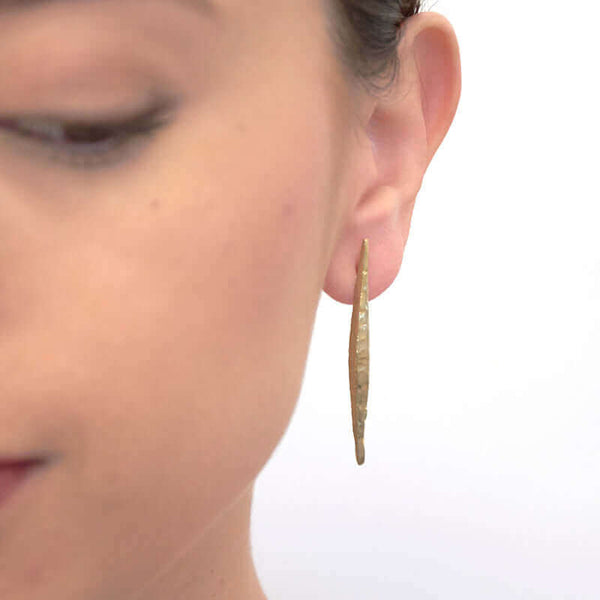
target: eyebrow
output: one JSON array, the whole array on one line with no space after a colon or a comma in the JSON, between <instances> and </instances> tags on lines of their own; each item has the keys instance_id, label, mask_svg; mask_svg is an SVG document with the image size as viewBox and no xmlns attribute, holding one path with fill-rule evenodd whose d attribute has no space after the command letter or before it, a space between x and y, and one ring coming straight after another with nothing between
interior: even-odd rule
<instances>
[{"instance_id":1,"label":"eyebrow","mask_svg":"<svg viewBox=\"0 0 600 600\"><path fill-rule=\"evenodd\" d=\"M73 4L82 5L88 3L99 3L110 4L112 0L0 0L0 13L10 11L17 12L33 8L40 5L65 4ZM175 2L201 12L211 17L216 16L216 7L213 0L164 0L167 2Z\"/></svg>"}]
</instances>

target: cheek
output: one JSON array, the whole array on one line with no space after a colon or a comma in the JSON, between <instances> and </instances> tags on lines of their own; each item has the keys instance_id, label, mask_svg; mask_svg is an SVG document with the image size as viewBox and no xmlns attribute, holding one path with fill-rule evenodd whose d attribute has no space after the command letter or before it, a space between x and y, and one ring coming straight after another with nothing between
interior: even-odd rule
<instances>
[{"instance_id":1,"label":"cheek","mask_svg":"<svg viewBox=\"0 0 600 600\"><path fill-rule=\"evenodd\" d=\"M118 260L127 255L129 274L122 293L112 297L105 337L97 339L88 359L93 364L104 361L104 375L95 369L98 388L106 395L106 381L114 388L106 400L127 399L109 407L96 431L89 432L100 461L106 461L106 431L117 431L120 447L140 448L129 469L120 467L116 476L125 483L120 492L123 502L141 489L160 488L178 508L176 515L157 513L157 520L165 538L188 531L192 522L199 530L258 474L286 428L299 393L312 324L320 290L316 267L319 255L312 196L313 190L271 179L269 184L253 180L248 172L244 185L209 195L198 189L196 205L177 201L176 218L167 199L154 214L155 223L137 239L123 237ZM155 499L142 498L151 507Z\"/></svg>"},{"instance_id":2,"label":"cheek","mask_svg":"<svg viewBox=\"0 0 600 600\"><path fill-rule=\"evenodd\" d=\"M184 480L173 471L172 456L185 457L187 467L216 479L215 466L237 475L232 484L241 485L240 472L253 477L282 433L297 397L315 302L315 246L311 244L310 213L302 208L303 191L266 194L263 186L261 197L219 194L192 205L165 200L149 219L137 222L135 235L126 235L127 225L122 221L122 232L105 244L98 240L96 257L89 256L89 264L104 264L103 274L91 281L77 306L95 306L93 311L80 312L74 332L79 364L86 366L91 389L100 392L91 406L102 406L101 420L89 431L99 452L107 452L103 442L107 428L120 433L123 444L137 444L145 449L136 460L146 460L155 474L161 461L167 477L173 473L173 484Z\"/></svg>"}]
</instances>

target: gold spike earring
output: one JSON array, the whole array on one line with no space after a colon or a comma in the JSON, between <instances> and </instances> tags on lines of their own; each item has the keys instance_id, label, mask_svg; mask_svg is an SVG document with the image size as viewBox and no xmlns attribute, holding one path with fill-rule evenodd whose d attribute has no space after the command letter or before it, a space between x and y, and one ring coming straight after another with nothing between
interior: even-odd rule
<instances>
[{"instance_id":1,"label":"gold spike earring","mask_svg":"<svg viewBox=\"0 0 600 600\"><path fill-rule=\"evenodd\" d=\"M369 295L368 278L368 260L369 248L368 239L364 238L362 243L355 286L349 348L349 370L352 416L353 433L355 444L355 454L358 465L362 465L365 459L364 438L364 427L367 414L367 405L369 381L369 322L368 299Z\"/></svg>"}]
</instances>

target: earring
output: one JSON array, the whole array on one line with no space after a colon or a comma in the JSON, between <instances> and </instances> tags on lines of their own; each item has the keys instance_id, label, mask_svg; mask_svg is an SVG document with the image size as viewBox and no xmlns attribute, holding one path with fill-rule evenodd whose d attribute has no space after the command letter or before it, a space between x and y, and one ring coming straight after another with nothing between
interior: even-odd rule
<instances>
[{"instance_id":1,"label":"earring","mask_svg":"<svg viewBox=\"0 0 600 600\"><path fill-rule=\"evenodd\" d=\"M367 406L369 379L369 324L368 299L369 295L368 280L368 239L364 238L362 243L355 286L349 349L349 371L353 432L355 444L355 454L358 465L362 465L365 459L364 440L364 426L367 414Z\"/></svg>"}]
</instances>

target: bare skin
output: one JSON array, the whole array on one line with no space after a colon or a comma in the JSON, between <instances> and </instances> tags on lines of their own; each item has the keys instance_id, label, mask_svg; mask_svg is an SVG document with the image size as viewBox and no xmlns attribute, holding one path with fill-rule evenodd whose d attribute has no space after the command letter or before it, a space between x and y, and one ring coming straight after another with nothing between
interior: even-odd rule
<instances>
[{"instance_id":1,"label":"bare skin","mask_svg":"<svg viewBox=\"0 0 600 600\"><path fill-rule=\"evenodd\" d=\"M414 204L425 171L452 122L460 94L460 59L454 31L445 18L432 12L410 18L400 47L401 77L387 100L377 100L349 87L335 61L320 0L218 0L212 16L185 0L136 0L108 0L103 2L42 4L0 12L0 115L82 115L130 114L143 105L151 89L176 99L169 122L137 147L102 166L79 166L59 153L0 128L0 456L52 456L52 462L0 509L0 597L15 600L135 600L266 599L254 568L249 541L253 484L287 427L301 387L313 323L321 292L350 305L362 238L370 238L370 300L390 286L399 271Z\"/></svg>"}]
</instances>

